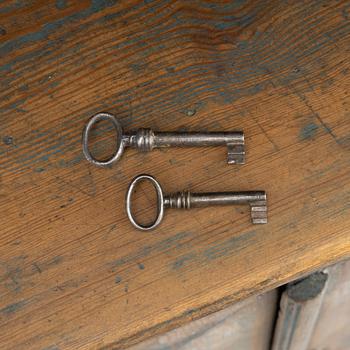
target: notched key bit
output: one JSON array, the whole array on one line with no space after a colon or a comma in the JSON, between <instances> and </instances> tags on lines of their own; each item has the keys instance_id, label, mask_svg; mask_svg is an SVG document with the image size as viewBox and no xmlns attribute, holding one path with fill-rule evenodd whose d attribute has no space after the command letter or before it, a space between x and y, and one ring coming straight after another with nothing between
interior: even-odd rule
<instances>
[{"instance_id":1,"label":"notched key bit","mask_svg":"<svg viewBox=\"0 0 350 350\"><path fill-rule=\"evenodd\" d=\"M165 196L160 184L152 175L143 174L135 177L131 182L128 188L126 196L126 209L128 217L133 226L141 230L151 230L158 226L162 220L164 215L164 209L170 208L181 209L187 209L219 205L249 204L251 215L252 224L263 224L267 223L267 197L265 191L251 191L229 192L194 193L188 191L184 191L171 194ZM138 223L133 216L132 209L131 199L133 191L137 183L144 180L149 181L153 184L157 192L157 216L153 223L149 225L143 225Z\"/></svg>"},{"instance_id":2,"label":"notched key bit","mask_svg":"<svg viewBox=\"0 0 350 350\"><path fill-rule=\"evenodd\" d=\"M155 148L172 147L187 147L214 146L227 145L227 164L244 164L245 159L244 136L242 131L224 132L156 132L149 129L141 128L134 133L124 134L120 123L113 115L106 113L98 113L89 120L83 132L83 136L82 140L83 146L83 152L87 160L96 165L101 167L108 166L117 161L121 158L125 147L132 147L144 152L151 151ZM111 120L117 133L117 147L115 153L110 159L103 161L94 158L91 153L88 146L90 130L99 120Z\"/></svg>"}]
</instances>

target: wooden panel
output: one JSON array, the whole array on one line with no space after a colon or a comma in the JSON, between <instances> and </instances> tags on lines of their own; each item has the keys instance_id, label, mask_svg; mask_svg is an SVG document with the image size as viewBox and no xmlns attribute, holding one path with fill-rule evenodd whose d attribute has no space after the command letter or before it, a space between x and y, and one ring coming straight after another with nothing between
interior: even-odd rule
<instances>
[{"instance_id":1,"label":"wooden panel","mask_svg":"<svg viewBox=\"0 0 350 350\"><path fill-rule=\"evenodd\" d=\"M341 350L349 348L350 342L350 326L349 322L350 308L350 260L334 265L326 270L329 276L326 290L317 320L313 332L312 336L308 345L309 350L319 349L336 350Z\"/></svg>"},{"instance_id":2,"label":"wooden panel","mask_svg":"<svg viewBox=\"0 0 350 350\"><path fill-rule=\"evenodd\" d=\"M52 349L123 348L224 307L247 296L269 289L349 255L350 125L349 121L350 45L349 5L347 1L175 1L99 0L61 1L2 1L0 7L0 198L1 218L0 251L0 343L4 349ZM240 167L226 166L223 148L170 150L141 154L131 151L112 169L97 169L83 159L80 141L83 126L91 115L102 110L117 114L126 129L143 126L161 130L229 130L241 128L246 132L247 164ZM149 172L158 178L168 192L189 188L196 191L212 191L265 189L269 197L269 225L251 226L247 208L200 209L189 212L172 211L158 230L148 233L136 232L128 222L124 210L125 190L131 178L140 172ZM105 153L113 143L101 132L95 151Z\"/></svg>"},{"instance_id":3,"label":"wooden panel","mask_svg":"<svg viewBox=\"0 0 350 350\"><path fill-rule=\"evenodd\" d=\"M282 295L280 308L273 340L273 350L311 350L320 349L339 350L348 349L350 342L350 328L349 324L350 304L350 260L347 260L310 275L300 281L290 283Z\"/></svg>"},{"instance_id":4,"label":"wooden panel","mask_svg":"<svg viewBox=\"0 0 350 350\"><path fill-rule=\"evenodd\" d=\"M269 350L272 332L274 325L277 302L277 289L255 297L252 297L228 307L225 309L195 321L162 335L143 342L129 349L132 350L230 350L234 349L245 350Z\"/></svg>"},{"instance_id":5,"label":"wooden panel","mask_svg":"<svg viewBox=\"0 0 350 350\"><path fill-rule=\"evenodd\" d=\"M322 304L327 284L328 274L323 272L316 272L304 279L288 284L286 289L283 293L281 299L279 312L273 338L272 350L307 350L310 339L312 337L314 330Z\"/></svg>"}]
</instances>

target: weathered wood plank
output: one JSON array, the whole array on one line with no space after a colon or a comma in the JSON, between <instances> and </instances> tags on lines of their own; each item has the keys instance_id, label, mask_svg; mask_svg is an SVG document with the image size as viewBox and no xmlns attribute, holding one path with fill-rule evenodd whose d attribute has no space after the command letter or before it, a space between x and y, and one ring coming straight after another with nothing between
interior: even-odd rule
<instances>
[{"instance_id":1,"label":"weathered wood plank","mask_svg":"<svg viewBox=\"0 0 350 350\"><path fill-rule=\"evenodd\" d=\"M348 59L350 44L349 7L347 1L269 1L138 1L86 0L77 2L64 1L2 2L0 6L0 204L1 212L0 261L0 342L4 348L31 349L124 348L141 340L222 308L249 295L269 289L348 255L350 251L349 223L350 163L349 83L350 63ZM143 155L132 151L112 169L96 169L83 159L80 142L82 128L92 113L105 110L118 115L126 129L140 126L163 130L229 130L243 128L247 142L247 165L240 167L227 167L222 149L193 149L158 151ZM204 209L191 212L172 212L157 231L145 234L132 229L123 210L125 190L131 178L139 172L150 172L170 191L188 187L196 191L247 190L261 188L269 192L269 225L252 227L246 209L223 208L213 211ZM96 149L103 154L112 145L110 138L101 133Z\"/></svg>"}]
</instances>

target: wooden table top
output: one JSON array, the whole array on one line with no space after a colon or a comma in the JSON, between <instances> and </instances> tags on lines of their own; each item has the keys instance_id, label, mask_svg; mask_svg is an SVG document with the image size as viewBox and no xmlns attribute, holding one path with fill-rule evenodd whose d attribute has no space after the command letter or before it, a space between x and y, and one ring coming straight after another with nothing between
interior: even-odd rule
<instances>
[{"instance_id":1,"label":"wooden table top","mask_svg":"<svg viewBox=\"0 0 350 350\"><path fill-rule=\"evenodd\" d=\"M222 308L240 299L272 288L348 256L350 252L350 51L350 7L348 1L210 1L163 0L159 1L111 0L58 1L2 1L0 7L0 206L1 210L0 249L0 343L2 349L120 349ZM158 150L145 154L130 149L118 163L107 169L95 167L83 158L81 142L82 129L89 118L100 110L116 114L126 130L148 126L156 130L245 130L247 150L246 165L227 166L224 147ZM148 173L157 177L167 192L189 188L194 191L267 190L270 222L265 225L251 225L247 206L167 212L159 229L146 233L133 229L126 217L123 201L128 183L138 173ZM102 127L95 139L95 152L107 154L113 144L110 127ZM145 216L153 209L152 203L145 197Z\"/></svg>"}]
</instances>

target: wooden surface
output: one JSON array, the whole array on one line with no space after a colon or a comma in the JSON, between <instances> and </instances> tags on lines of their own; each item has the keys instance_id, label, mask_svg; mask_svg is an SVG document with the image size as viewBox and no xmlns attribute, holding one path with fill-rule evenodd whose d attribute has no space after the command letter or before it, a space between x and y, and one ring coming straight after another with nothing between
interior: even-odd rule
<instances>
[{"instance_id":1,"label":"wooden surface","mask_svg":"<svg viewBox=\"0 0 350 350\"><path fill-rule=\"evenodd\" d=\"M184 325L171 331L140 343L128 349L131 350L230 350L234 349L245 350L269 350L273 333L276 316L276 310L278 306L278 290L274 289L261 295L253 296L242 301L234 304L222 310Z\"/></svg>"},{"instance_id":2,"label":"wooden surface","mask_svg":"<svg viewBox=\"0 0 350 350\"><path fill-rule=\"evenodd\" d=\"M2 1L0 6L0 119L0 206L1 212L0 257L0 343L2 349L121 349L217 310L243 298L271 288L350 255L350 191L350 96L350 9L348 1L134 1L60 1ZM80 142L82 129L89 117L100 110L117 114L125 128L150 127L160 130L226 130L243 129L246 135L247 163L243 166L227 166L224 148L155 151L143 155L130 149L120 162L110 169L96 168L83 159ZM189 188L196 191L248 190L263 189L267 191L269 203L269 224L260 226L250 225L248 208L228 207L168 212L162 225L154 232L145 233L134 230L128 222L124 209L125 190L132 177L143 171L155 175L168 192ZM112 144L102 131L95 151L102 153Z\"/></svg>"}]
</instances>

